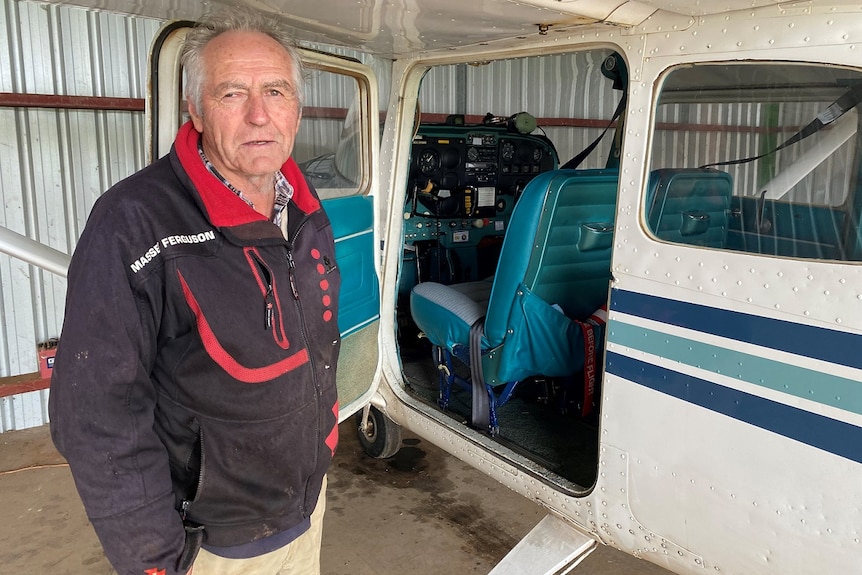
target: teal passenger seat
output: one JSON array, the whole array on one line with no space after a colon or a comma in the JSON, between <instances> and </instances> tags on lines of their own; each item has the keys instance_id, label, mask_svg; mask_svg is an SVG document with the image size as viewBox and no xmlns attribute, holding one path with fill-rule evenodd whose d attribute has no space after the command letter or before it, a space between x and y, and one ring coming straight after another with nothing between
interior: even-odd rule
<instances>
[{"instance_id":1,"label":"teal passenger seat","mask_svg":"<svg viewBox=\"0 0 862 575\"><path fill-rule=\"evenodd\" d=\"M720 248L726 247L733 184L731 176L723 171L707 168L686 168L682 169L656 169L650 175L647 197L648 225L657 238L673 242Z\"/></svg>"},{"instance_id":2,"label":"teal passenger seat","mask_svg":"<svg viewBox=\"0 0 862 575\"><path fill-rule=\"evenodd\" d=\"M441 406L446 408L452 383L460 383L472 389L472 425L497 433L496 407L510 398L517 382L531 376L571 377L585 366L585 333L592 353L602 350L594 329L584 327L592 312L606 304L610 278L610 261L619 172L615 170L555 170L538 175L525 187L509 222L496 272L491 280L451 285L423 281L412 289L410 304L414 322L433 344L441 375ZM451 364L452 356L470 366L470 380L458 378ZM497 386L506 386L498 396L494 391ZM595 367L595 356L586 362Z\"/></svg>"}]
</instances>

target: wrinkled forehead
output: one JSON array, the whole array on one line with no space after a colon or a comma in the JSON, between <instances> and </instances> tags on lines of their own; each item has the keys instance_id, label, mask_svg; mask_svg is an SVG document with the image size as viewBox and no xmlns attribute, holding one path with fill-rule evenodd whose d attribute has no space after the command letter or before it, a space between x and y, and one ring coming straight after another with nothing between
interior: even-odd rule
<instances>
[{"instance_id":1,"label":"wrinkled forehead","mask_svg":"<svg viewBox=\"0 0 862 575\"><path fill-rule=\"evenodd\" d=\"M290 85L293 89L294 63L289 52L277 41L264 33L247 31L229 31L216 36L205 46L201 54L206 82L217 85L226 82L260 83Z\"/></svg>"}]
</instances>

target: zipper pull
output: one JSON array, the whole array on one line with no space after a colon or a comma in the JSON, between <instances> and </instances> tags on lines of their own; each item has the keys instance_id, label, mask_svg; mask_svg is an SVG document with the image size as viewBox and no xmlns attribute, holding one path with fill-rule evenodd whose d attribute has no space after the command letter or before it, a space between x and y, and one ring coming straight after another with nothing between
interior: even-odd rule
<instances>
[{"instance_id":1,"label":"zipper pull","mask_svg":"<svg viewBox=\"0 0 862 575\"><path fill-rule=\"evenodd\" d=\"M291 250L288 248L287 254L287 258L289 266L289 280L292 293L295 300L299 300L299 296L297 288L295 284L295 263L293 259Z\"/></svg>"},{"instance_id":2,"label":"zipper pull","mask_svg":"<svg viewBox=\"0 0 862 575\"><path fill-rule=\"evenodd\" d=\"M272 289L270 285L265 296L265 328L269 330L272 326L272 322L273 310L274 304L272 294Z\"/></svg>"},{"instance_id":3,"label":"zipper pull","mask_svg":"<svg viewBox=\"0 0 862 575\"><path fill-rule=\"evenodd\" d=\"M335 270L337 267L326 254L323 257L323 261L325 268L327 274L328 274Z\"/></svg>"},{"instance_id":4,"label":"zipper pull","mask_svg":"<svg viewBox=\"0 0 862 575\"><path fill-rule=\"evenodd\" d=\"M188 508L190 507L191 502L187 499L183 499L181 503L181 508L180 512L181 518L184 522L186 520Z\"/></svg>"}]
</instances>

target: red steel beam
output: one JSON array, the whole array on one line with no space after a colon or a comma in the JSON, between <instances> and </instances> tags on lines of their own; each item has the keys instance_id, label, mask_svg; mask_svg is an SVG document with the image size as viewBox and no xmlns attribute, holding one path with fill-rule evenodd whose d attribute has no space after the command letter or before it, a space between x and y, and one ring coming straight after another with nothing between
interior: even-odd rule
<instances>
[{"instance_id":1,"label":"red steel beam","mask_svg":"<svg viewBox=\"0 0 862 575\"><path fill-rule=\"evenodd\" d=\"M34 107L60 109L79 109L144 112L146 100L139 98L100 97L96 96L74 96L39 94L0 93L0 107ZM660 130L683 131L769 133L791 132L798 129L792 126L780 127L763 127L724 125L657 123L656 128ZM567 118L537 118L538 126L550 127L606 128L607 120ZM348 111L342 108L324 107L304 107L303 114L306 118L345 119ZM422 113L422 122L444 123L448 114ZM467 115L464 122L468 124L481 124L484 116L476 115Z\"/></svg>"},{"instance_id":2,"label":"red steel beam","mask_svg":"<svg viewBox=\"0 0 862 575\"><path fill-rule=\"evenodd\" d=\"M145 99L137 98L103 97L93 96L79 96L36 94L8 93L0 93L0 107L34 107L60 109L78 109L124 111L145 111Z\"/></svg>"}]
</instances>

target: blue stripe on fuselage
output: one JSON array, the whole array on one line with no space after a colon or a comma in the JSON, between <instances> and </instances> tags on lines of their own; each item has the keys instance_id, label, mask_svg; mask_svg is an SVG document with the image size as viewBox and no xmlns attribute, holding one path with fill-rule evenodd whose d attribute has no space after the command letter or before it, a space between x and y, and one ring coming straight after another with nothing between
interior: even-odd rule
<instances>
[{"instance_id":1,"label":"blue stripe on fuselage","mask_svg":"<svg viewBox=\"0 0 862 575\"><path fill-rule=\"evenodd\" d=\"M611 293L611 310L693 330L850 367L862 370L862 335L850 334L828 329L716 308L618 289L613 289Z\"/></svg>"},{"instance_id":2,"label":"blue stripe on fuselage","mask_svg":"<svg viewBox=\"0 0 862 575\"><path fill-rule=\"evenodd\" d=\"M608 351L606 355L606 372L693 404L857 462L862 463L862 428L847 423L681 373L612 352Z\"/></svg>"},{"instance_id":3,"label":"blue stripe on fuselage","mask_svg":"<svg viewBox=\"0 0 862 575\"><path fill-rule=\"evenodd\" d=\"M862 415L862 386L858 378L838 376L825 369L804 367L792 359L771 356L762 349L740 349L744 345L728 342L723 344L709 343L699 340L697 335L690 334L686 337L627 323L624 319L612 322L606 336L609 343L643 352L676 363L679 371L693 373L692 369L702 370L739 382L743 382L804 400L830 406L842 410ZM718 381L711 376L699 375L713 381Z\"/></svg>"}]
</instances>

